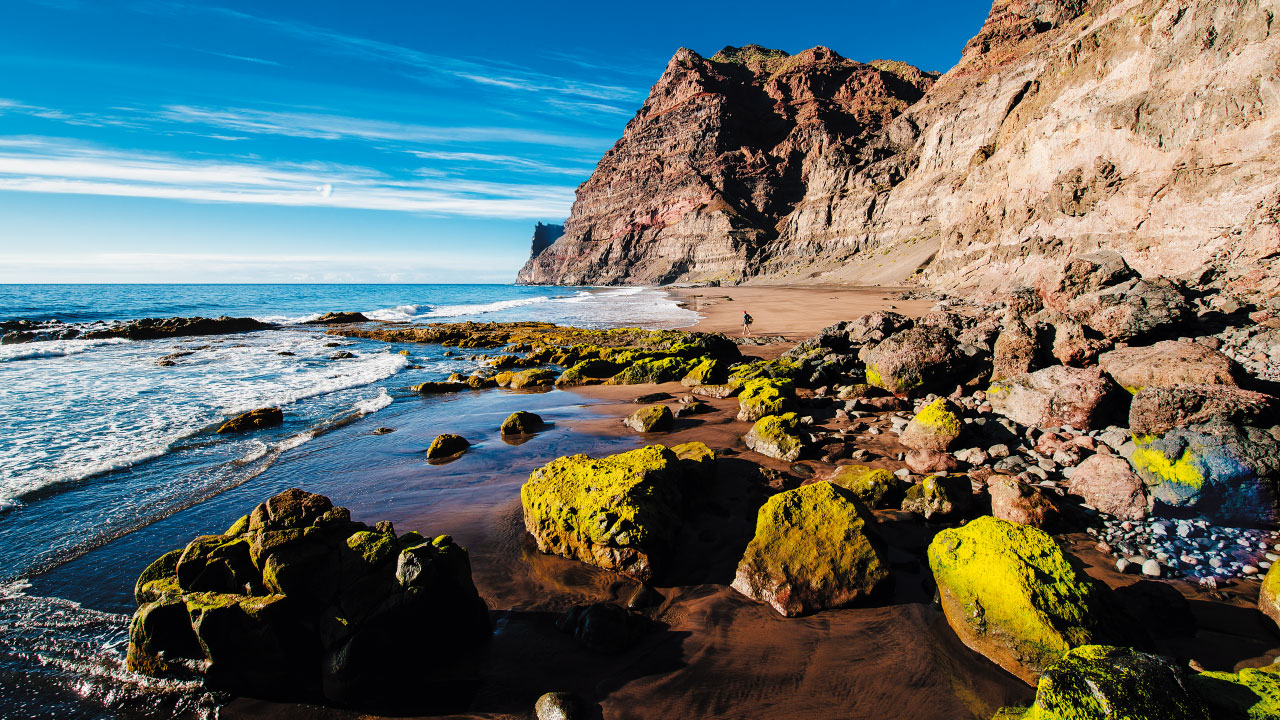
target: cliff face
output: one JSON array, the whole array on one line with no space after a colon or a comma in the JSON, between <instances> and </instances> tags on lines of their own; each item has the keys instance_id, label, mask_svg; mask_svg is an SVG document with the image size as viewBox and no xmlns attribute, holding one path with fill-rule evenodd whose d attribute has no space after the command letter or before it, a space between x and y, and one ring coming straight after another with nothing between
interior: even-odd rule
<instances>
[{"instance_id":1,"label":"cliff face","mask_svg":"<svg viewBox=\"0 0 1280 720\"><path fill-rule=\"evenodd\" d=\"M545 224L538 222L535 227L531 245L531 258L535 258L544 250L551 245L564 234L564 226L556 224Z\"/></svg>"},{"instance_id":2,"label":"cliff face","mask_svg":"<svg viewBox=\"0 0 1280 720\"><path fill-rule=\"evenodd\" d=\"M518 282L566 284L646 284L717 279L735 281L754 275L760 249L777 237L779 222L805 194L809 166L835 148L858 144L877 134L886 123L921 97L934 78L904 64L886 63L880 67L852 62L821 46L793 56L755 46L727 48L708 60L685 48L677 52L617 144L603 156L591 178L580 187L563 236L521 269Z\"/></svg>"},{"instance_id":3,"label":"cliff face","mask_svg":"<svg viewBox=\"0 0 1280 720\"><path fill-rule=\"evenodd\" d=\"M1213 265L1243 268L1280 249L1280 110L1280 46L1275 19L1280 0L1051 0L1032 2L997 0L981 32L966 46L962 60L905 112L885 111L880 128L867 123L856 133L827 132L823 141L805 145L798 176L760 174L750 196L775 198L773 213L737 214L734 222L705 225L691 247L713 249L717 262L679 264L660 251L669 235L641 236L657 242L631 243L605 274L591 268L582 238L615 243L594 214L583 212L588 189L610 182L614 167L604 162L579 194L564 240L579 239L570 253L544 252L558 259L521 278L549 282L654 282L702 278L692 268L742 269L752 282L899 282L913 276L936 287L987 292L1033 282L1068 256L1106 247L1118 251L1142 274L1183 274ZM635 166L619 190L664 188L664 175ZM755 112L724 94L716 117ZM647 195L637 194L613 202L646 204ZM628 133L640 122L662 123L642 110ZM815 93L809 105L824 108L824 95ZM689 213L672 206L675 225Z\"/></svg>"}]
</instances>

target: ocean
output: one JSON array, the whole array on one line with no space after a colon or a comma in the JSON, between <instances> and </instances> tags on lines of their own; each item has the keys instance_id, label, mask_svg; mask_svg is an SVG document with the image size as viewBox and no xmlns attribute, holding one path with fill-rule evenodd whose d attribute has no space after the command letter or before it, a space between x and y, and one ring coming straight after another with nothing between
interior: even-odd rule
<instances>
[{"instance_id":1,"label":"ocean","mask_svg":"<svg viewBox=\"0 0 1280 720\"><path fill-rule=\"evenodd\" d=\"M123 669L133 581L150 560L200 534L220 531L262 499L293 485L331 494L363 520L447 522L474 507L509 501L509 487L495 495L491 479L533 469L553 453L631 446L635 441L590 437L570 430L586 401L561 390L538 394L489 391L426 399L409 390L410 385L476 369L479 362L432 345L399 345L325 335L323 327L296 324L329 311L358 311L373 319L420 322L539 320L575 326L672 328L691 325L698 317L658 290L525 287L502 285L0 285L0 319L55 320L83 325L148 317L237 315L282 324L281 329L239 334L154 340L57 340L0 346L0 417L4 418L0 452L0 717L125 717L212 716L221 701L190 684L160 682L135 676ZM438 431L481 437L516 409L534 410L556 423L555 429L518 448L490 440L452 465L434 468L421 461L421 451ZM213 432L226 417L267 404L284 408L284 425L237 438ZM370 432L382 424L397 431L383 437ZM330 359L339 350L354 354L349 360Z\"/></svg>"}]
</instances>

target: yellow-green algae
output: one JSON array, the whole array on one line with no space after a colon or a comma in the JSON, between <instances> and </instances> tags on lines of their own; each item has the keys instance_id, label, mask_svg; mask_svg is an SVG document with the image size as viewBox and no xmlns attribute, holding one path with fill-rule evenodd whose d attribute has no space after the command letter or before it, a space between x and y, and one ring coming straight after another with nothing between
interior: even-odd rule
<instances>
[{"instance_id":1,"label":"yellow-green algae","mask_svg":"<svg viewBox=\"0 0 1280 720\"><path fill-rule=\"evenodd\" d=\"M515 389L537 386L549 385L553 384L556 379L557 375L554 371L543 368L534 368L514 373L510 379L508 384L510 388Z\"/></svg>"},{"instance_id":2,"label":"yellow-green algae","mask_svg":"<svg viewBox=\"0 0 1280 720\"><path fill-rule=\"evenodd\" d=\"M1175 483L1199 490L1204 486L1205 478L1200 468L1198 459L1190 447L1185 448L1181 457L1176 460L1170 460L1163 452L1149 447L1157 438L1153 436L1133 436L1136 447L1129 462L1140 472L1144 471L1149 474L1149 480Z\"/></svg>"},{"instance_id":3,"label":"yellow-green algae","mask_svg":"<svg viewBox=\"0 0 1280 720\"><path fill-rule=\"evenodd\" d=\"M768 415L778 415L793 409L795 402L794 386L792 381L784 379L758 378L744 382L738 397L740 409L736 418L741 421L754 421Z\"/></svg>"},{"instance_id":4,"label":"yellow-green algae","mask_svg":"<svg viewBox=\"0 0 1280 720\"><path fill-rule=\"evenodd\" d=\"M887 564L880 550L873 541L874 524L866 510L853 495L829 483L817 483L776 494L758 512L755 535L749 544L739 565L733 588L744 594L772 605L778 612L789 617L846 605L868 596L889 577Z\"/></svg>"},{"instance_id":5,"label":"yellow-green algae","mask_svg":"<svg viewBox=\"0 0 1280 720\"><path fill-rule=\"evenodd\" d=\"M534 471L520 490L526 526L541 550L611 569L643 576L651 572L651 554L667 549L680 523L676 510L680 503L679 481L682 469L678 455L662 445L653 445L596 460L582 454L559 458Z\"/></svg>"},{"instance_id":6,"label":"yellow-green algae","mask_svg":"<svg viewBox=\"0 0 1280 720\"><path fill-rule=\"evenodd\" d=\"M829 477L829 481L851 492L870 508L883 508L891 505L898 490L898 479L888 470L859 464L839 465Z\"/></svg>"},{"instance_id":7,"label":"yellow-green algae","mask_svg":"<svg viewBox=\"0 0 1280 720\"><path fill-rule=\"evenodd\" d=\"M947 406L947 401L943 398L939 398L933 402L926 405L914 416L913 421L925 427L937 430L942 433L958 436L962 429L962 422Z\"/></svg>"},{"instance_id":8,"label":"yellow-green algae","mask_svg":"<svg viewBox=\"0 0 1280 720\"><path fill-rule=\"evenodd\" d=\"M1213 718L1227 720L1274 720L1280 717L1280 664L1274 664L1258 668L1244 668L1239 673L1205 672L1191 678L1191 686L1205 701L1210 708Z\"/></svg>"},{"instance_id":9,"label":"yellow-green algae","mask_svg":"<svg viewBox=\"0 0 1280 720\"><path fill-rule=\"evenodd\" d=\"M1104 609L1101 593L1090 578L1070 564L1064 552L1049 535L1036 528L983 516L959 528L942 530L928 547L928 558L948 621L967 645L1028 682L1072 648L1101 641Z\"/></svg>"},{"instance_id":10,"label":"yellow-green algae","mask_svg":"<svg viewBox=\"0 0 1280 720\"><path fill-rule=\"evenodd\" d=\"M1280 568L1280 564L1273 563L1263 578L1258 604L1258 609L1280 626Z\"/></svg>"},{"instance_id":11,"label":"yellow-green algae","mask_svg":"<svg viewBox=\"0 0 1280 720\"><path fill-rule=\"evenodd\" d=\"M789 461L797 459L803 449L803 440L796 434L800 424L798 416L793 411L779 415L768 415L756 421L748 435L744 438L749 448L768 456Z\"/></svg>"}]
</instances>

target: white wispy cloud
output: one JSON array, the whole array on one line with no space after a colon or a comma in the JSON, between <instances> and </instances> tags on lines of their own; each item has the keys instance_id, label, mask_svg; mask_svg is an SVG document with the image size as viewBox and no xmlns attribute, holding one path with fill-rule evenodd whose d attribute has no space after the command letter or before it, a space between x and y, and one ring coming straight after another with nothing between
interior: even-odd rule
<instances>
[{"instance_id":1,"label":"white wispy cloud","mask_svg":"<svg viewBox=\"0 0 1280 720\"><path fill-rule=\"evenodd\" d=\"M592 172L592 167L586 165L570 166L561 166L518 156L471 152L410 150L410 154L423 160L439 160L449 162L472 163L482 164L523 171L584 177Z\"/></svg>"},{"instance_id":2,"label":"white wispy cloud","mask_svg":"<svg viewBox=\"0 0 1280 720\"><path fill-rule=\"evenodd\" d=\"M212 160L107 150L49 138L0 139L0 190L27 192L158 198L201 202L349 208L432 214L525 219L565 216L573 199L573 188L563 186L447 180L423 176L395 177L374 169L325 163L272 163L249 160Z\"/></svg>"}]
</instances>

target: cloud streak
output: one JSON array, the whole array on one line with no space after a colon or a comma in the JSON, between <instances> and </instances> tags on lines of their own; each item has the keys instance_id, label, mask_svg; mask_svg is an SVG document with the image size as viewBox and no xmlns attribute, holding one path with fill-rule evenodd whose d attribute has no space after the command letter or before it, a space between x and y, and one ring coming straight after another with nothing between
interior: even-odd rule
<instances>
[{"instance_id":1,"label":"cloud streak","mask_svg":"<svg viewBox=\"0 0 1280 720\"><path fill-rule=\"evenodd\" d=\"M359 209L428 214L520 219L566 216L573 199L573 188L563 186L446 180L422 176L394 177L374 169L321 163L304 164L192 159L154 154L127 153L86 147L46 138L22 138L0 142L0 190L20 192L74 194L170 199L195 202Z\"/></svg>"}]
</instances>

